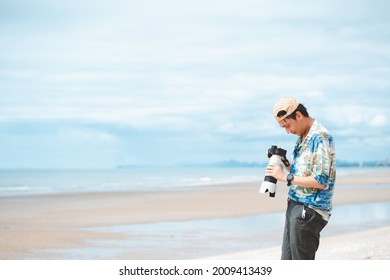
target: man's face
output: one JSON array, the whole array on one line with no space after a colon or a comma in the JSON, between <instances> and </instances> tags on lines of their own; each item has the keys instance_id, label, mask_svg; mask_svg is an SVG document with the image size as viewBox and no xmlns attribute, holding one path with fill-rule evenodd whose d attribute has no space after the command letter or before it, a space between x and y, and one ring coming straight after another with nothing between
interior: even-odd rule
<instances>
[{"instance_id":1,"label":"man's face","mask_svg":"<svg viewBox=\"0 0 390 280\"><path fill-rule=\"evenodd\" d=\"M300 136L302 134L300 126L299 118L295 119L290 118L286 118L279 122L281 127L285 129L287 134L294 134Z\"/></svg>"}]
</instances>

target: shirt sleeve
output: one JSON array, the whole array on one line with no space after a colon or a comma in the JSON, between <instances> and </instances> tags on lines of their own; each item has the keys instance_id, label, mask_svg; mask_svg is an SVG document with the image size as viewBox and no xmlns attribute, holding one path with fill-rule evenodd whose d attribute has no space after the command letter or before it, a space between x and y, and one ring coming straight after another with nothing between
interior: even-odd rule
<instances>
[{"instance_id":1,"label":"shirt sleeve","mask_svg":"<svg viewBox=\"0 0 390 280\"><path fill-rule=\"evenodd\" d=\"M325 187L325 189L329 188L329 183L331 166L331 159L330 138L325 135L316 135L313 139L313 148L312 152L313 152L312 162L311 167L312 165L312 175L317 182Z\"/></svg>"}]
</instances>

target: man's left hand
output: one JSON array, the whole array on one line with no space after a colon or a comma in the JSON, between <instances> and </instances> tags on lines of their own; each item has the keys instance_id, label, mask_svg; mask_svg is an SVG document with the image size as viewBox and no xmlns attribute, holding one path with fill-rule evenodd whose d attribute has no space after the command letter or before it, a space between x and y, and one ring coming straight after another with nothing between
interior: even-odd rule
<instances>
[{"instance_id":1,"label":"man's left hand","mask_svg":"<svg viewBox=\"0 0 390 280\"><path fill-rule=\"evenodd\" d=\"M278 180L279 181L285 182L287 181L286 176L287 176L283 171L278 165L272 165L272 164L267 166L265 174L267 176L271 176Z\"/></svg>"}]
</instances>

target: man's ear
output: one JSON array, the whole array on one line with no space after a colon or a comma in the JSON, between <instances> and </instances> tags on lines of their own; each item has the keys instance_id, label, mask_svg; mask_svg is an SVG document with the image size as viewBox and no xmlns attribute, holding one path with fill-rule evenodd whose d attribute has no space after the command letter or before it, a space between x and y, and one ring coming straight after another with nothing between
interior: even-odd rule
<instances>
[{"instance_id":1,"label":"man's ear","mask_svg":"<svg viewBox=\"0 0 390 280\"><path fill-rule=\"evenodd\" d=\"M302 120L304 116L303 115L301 112L297 111L296 114L296 119L298 120Z\"/></svg>"}]
</instances>

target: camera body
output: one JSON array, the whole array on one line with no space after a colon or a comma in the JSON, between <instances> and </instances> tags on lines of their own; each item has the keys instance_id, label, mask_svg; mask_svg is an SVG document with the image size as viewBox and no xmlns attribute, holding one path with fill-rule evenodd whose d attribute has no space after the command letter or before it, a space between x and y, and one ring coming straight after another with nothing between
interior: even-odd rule
<instances>
[{"instance_id":1,"label":"camera body","mask_svg":"<svg viewBox=\"0 0 390 280\"><path fill-rule=\"evenodd\" d=\"M284 163L288 162L286 159L287 151L283 149L279 148L275 145L272 145L270 149L268 151L268 155L269 161L268 165L277 165L281 167L282 169L282 158ZM264 193L269 192L269 196L271 197L275 197L277 184L277 179L271 176L265 176L260 188L259 193Z\"/></svg>"}]
</instances>

